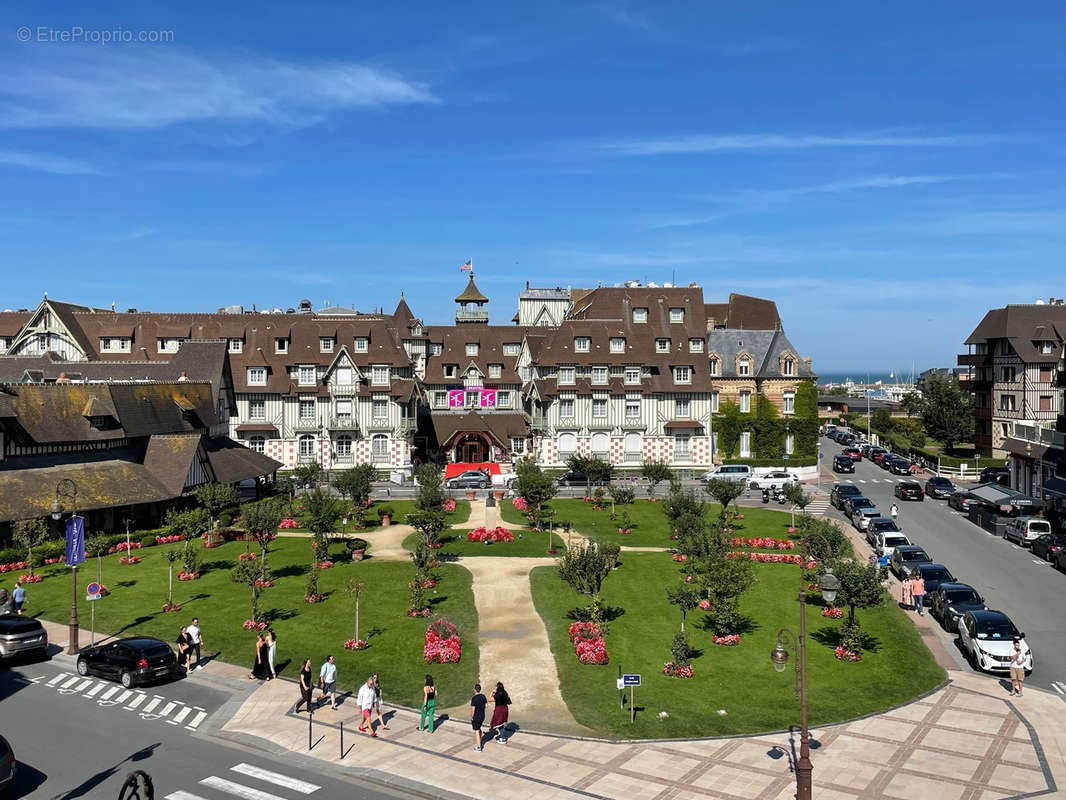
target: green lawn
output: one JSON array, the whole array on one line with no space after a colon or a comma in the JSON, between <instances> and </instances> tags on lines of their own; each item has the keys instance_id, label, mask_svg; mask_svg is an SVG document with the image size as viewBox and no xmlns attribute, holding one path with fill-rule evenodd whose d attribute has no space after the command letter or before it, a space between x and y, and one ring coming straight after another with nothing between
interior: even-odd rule
<instances>
[{"instance_id":1,"label":"green lawn","mask_svg":"<svg viewBox=\"0 0 1066 800\"><path fill-rule=\"evenodd\" d=\"M422 657L426 620L406 617L413 566L405 563L365 561L355 563L344 561L320 572L320 591L328 596L325 602L310 605L303 601L310 550L308 539L280 539L271 546L270 564L277 584L263 592L261 602L278 637L278 664L291 659L282 674L294 678L304 657L311 657L316 671L328 652L337 656L340 687L354 691L372 671L379 671L386 701L411 706L420 704L426 671L437 679L442 707L465 703L478 673L478 621L474 606L470 573L458 565L446 564L436 571L442 580L430 593L434 614L450 618L459 627L463 650L460 664L426 666ZM240 626L250 614L249 589L230 580L230 569L246 543L236 542L205 550L196 544L204 567L200 580L174 583L175 601L184 605L181 612L161 613L167 590L166 546L135 551L143 559L140 564L123 566L115 555L103 557L103 581L113 593L97 602L97 630L124 634L147 634L173 642L180 626L199 616L209 654L221 650L220 660L252 666L254 636ZM70 594L69 568L49 566L42 571L47 579L27 589L27 612L62 624L69 618ZM354 605L343 589L352 575L366 582L360 605L360 635L372 643L368 651L345 651L341 645L354 634ZM89 603L84 600L83 585L97 577L94 558L79 570L79 614L83 627L83 644L89 640ZM11 590L16 574L3 575L0 584ZM331 552L335 558L344 558L345 548L335 544Z\"/></svg>"},{"instance_id":2,"label":"green lawn","mask_svg":"<svg viewBox=\"0 0 1066 800\"><path fill-rule=\"evenodd\" d=\"M563 583L554 568L538 567L530 574L535 605L546 624L565 702L579 722L613 736L641 738L721 735L776 730L799 722L799 706L793 694L793 662L783 675L774 671L769 658L779 627L797 628L799 569L792 565L758 565L756 582L742 598L741 609L755 625L735 648L714 645L709 632L701 629L702 612L689 613L687 628L692 646L704 652L694 659L695 677L688 680L661 675L662 664L670 659L669 645L680 624L680 612L665 601L665 587L680 582L679 566L664 553L622 553L622 564L604 583L603 598L606 605L625 609L611 624L606 642L611 661L607 666L580 665L567 635L567 612L588 602ZM821 618L819 606L807 606L810 722L820 724L854 717L901 703L936 686L945 677L913 626L896 606L887 603L883 608L858 612L864 631L875 640L876 650L866 652L860 664L843 663L833 658L834 637L841 623ZM643 685L636 690L637 722L629 724L629 711L620 709L615 681L620 671L642 674Z\"/></svg>"},{"instance_id":3,"label":"green lawn","mask_svg":"<svg viewBox=\"0 0 1066 800\"><path fill-rule=\"evenodd\" d=\"M660 504L637 499L633 504L616 506L617 520L610 520L610 506L598 512L592 504L579 499L556 499L550 502L558 525L568 520L575 530L591 538L613 541L625 546L658 547L672 547L667 521ZM741 508L744 519L737 521L734 529L737 536L755 537L791 538L787 531L791 521L791 515L785 512L760 508ZM503 519L516 524L527 524L528 520L507 500L500 505ZM632 534L618 534L619 522L623 512L628 513L632 522ZM708 503L706 507L709 518L718 515L721 506Z\"/></svg>"},{"instance_id":4,"label":"green lawn","mask_svg":"<svg viewBox=\"0 0 1066 800\"><path fill-rule=\"evenodd\" d=\"M366 510L365 523L365 529L375 529L380 527L380 520L378 514L378 509L387 506L392 508L395 513L392 519L392 523L403 523L407 514L415 511L415 505L413 500L392 500L384 501L378 500ZM469 500L456 500L456 507L455 511L446 515L447 525L451 526L464 524L468 520L471 512ZM338 526L338 532L357 534L360 529L356 528L353 520L349 519L347 523ZM350 501L341 500L342 514L350 514L352 505ZM302 523L304 515L297 510L293 517L298 522ZM292 530L305 530L303 527Z\"/></svg>"},{"instance_id":5,"label":"green lawn","mask_svg":"<svg viewBox=\"0 0 1066 800\"><path fill-rule=\"evenodd\" d=\"M467 530L444 531L440 537L443 547L439 552L445 556L476 557L480 556L509 557L549 557L547 551L547 533L542 532L536 533L528 531L514 531L515 541L505 543L499 542L488 545L478 542L467 541ZM412 552L418 540L419 534L413 533L404 539L403 546ZM560 550L565 544L565 537L560 537L557 533L553 535L553 545Z\"/></svg>"}]
</instances>

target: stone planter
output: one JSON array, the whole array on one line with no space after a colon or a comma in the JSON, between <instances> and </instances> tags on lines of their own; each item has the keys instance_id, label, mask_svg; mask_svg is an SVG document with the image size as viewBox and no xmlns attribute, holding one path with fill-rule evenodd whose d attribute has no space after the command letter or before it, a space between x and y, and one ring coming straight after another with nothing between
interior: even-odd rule
<instances>
[{"instance_id":1,"label":"stone planter","mask_svg":"<svg viewBox=\"0 0 1066 800\"><path fill-rule=\"evenodd\" d=\"M475 499L476 495L476 490L467 489L466 492L466 498L471 501Z\"/></svg>"},{"instance_id":2,"label":"stone planter","mask_svg":"<svg viewBox=\"0 0 1066 800\"><path fill-rule=\"evenodd\" d=\"M497 501L502 501L504 497L505 492L502 490L495 490L494 494Z\"/></svg>"},{"instance_id":3,"label":"stone planter","mask_svg":"<svg viewBox=\"0 0 1066 800\"><path fill-rule=\"evenodd\" d=\"M385 515L380 518L380 523L381 527L387 527L391 525L391 518L389 515Z\"/></svg>"},{"instance_id":4,"label":"stone planter","mask_svg":"<svg viewBox=\"0 0 1066 800\"><path fill-rule=\"evenodd\" d=\"M351 556L353 561L362 561L364 558L366 553L365 549L356 549L351 551Z\"/></svg>"}]
</instances>

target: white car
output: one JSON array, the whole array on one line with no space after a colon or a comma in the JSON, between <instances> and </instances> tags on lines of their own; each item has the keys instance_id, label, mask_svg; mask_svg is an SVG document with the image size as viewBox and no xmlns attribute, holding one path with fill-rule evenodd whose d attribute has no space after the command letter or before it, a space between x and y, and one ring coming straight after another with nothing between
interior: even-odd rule
<instances>
[{"instance_id":1,"label":"white car","mask_svg":"<svg viewBox=\"0 0 1066 800\"><path fill-rule=\"evenodd\" d=\"M877 533L875 537L874 550L878 557L882 558L890 556L893 550L899 546L912 544L906 535L899 533Z\"/></svg>"},{"instance_id":2,"label":"white car","mask_svg":"<svg viewBox=\"0 0 1066 800\"><path fill-rule=\"evenodd\" d=\"M775 471L766 474L753 476L750 481L749 486L753 489L772 489L782 488L799 482L799 478L795 475L786 471Z\"/></svg>"},{"instance_id":3,"label":"white car","mask_svg":"<svg viewBox=\"0 0 1066 800\"><path fill-rule=\"evenodd\" d=\"M700 478L704 482L714 479L725 479L741 482L745 485L749 485L749 481L754 477L753 468L749 465L722 464L718 466L714 469L705 473Z\"/></svg>"},{"instance_id":4,"label":"white car","mask_svg":"<svg viewBox=\"0 0 1066 800\"><path fill-rule=\"evenodd\" d=\"M1014 652L1013 642L1018 640L1025 659L1024 666L1027 674L1033 670L1033 658L1032 653L1025 639L1025 634L1020 632L1005 613L992 610L968 611L958 623L959 638L964 652L973 668L984 671L1009 671Z\"/></svg>"}]
</instances>

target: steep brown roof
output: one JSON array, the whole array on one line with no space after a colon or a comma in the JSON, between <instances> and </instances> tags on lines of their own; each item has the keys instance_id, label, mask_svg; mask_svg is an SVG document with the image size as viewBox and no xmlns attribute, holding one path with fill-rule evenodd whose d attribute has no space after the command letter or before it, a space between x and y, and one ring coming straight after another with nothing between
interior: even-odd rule
<instances>
[{"instance_id":1,"label":"steep brown roof","mask_svg":"<svg viewBox=\"0 0 1066 800\"><path fill-rule=\"evenodd\" d=\"M471 302L478 303L487 303L488 299L478 289L475 284L473 274L471 273L467 287L460 295L455 298L455 303L467 303Z\"/></svg>"},{"instance_id":2,"label":"steep brown roof","mask_svg":"<svg viewBox=\"0 0 1066 800\"><path fill-rule=\"evenodd\" d=\"M430 416L438 442L442 446L459 432L478 431L489 431L500 444L509 448L509 437L525 437L528 433L528 425L524 416L518 413L485 413L469 412L464 414L448 413L435 413Z\"/></svg>"},{"instance_id":3,"label":"steep brown roof","mask_svg":"<svg viewBox=\"0 0 1066 800\"><path fill-rule=\"evenodd\" d=\"M1058 362L1061 352L1061 344L1066 335L1066 305L1028 304L1024 305L1009 305L1003 308L989 310L964 344L970 345L1005 338L1010 340L1012 346L1025 362ZM1051 354L1043 354L1036 342L1049 341L1054 342Z\"/></svg>"},{"instance_id":4,"label":"steep brown roof","mask_svg":"<svg viewBox=\"0 0 1066 800\"><path fill-rule=\"evenodd\" d=\"M22 329L32 316L32 312L26 311L4 311L0 313L0 336L7 337L13 337Z\"/></svg>"},{"instance_id":5,"label":"steep brown roof","mask_svg":"<svg viewBox=\"0 0 1066 800\"><path fill-rule=\"evenodd\" d=\"M518 384L522 381L515 370L517 356L503 356L503 344L520 344L527 328L513 325L489 325L485 324L434 328L430 340L441 345L441 353L427 358L425 371L424 384L460 383L471 363L475 364L485 377L484 381L495 384ZM488 378L488 364L502 364L501 378ZM458 377L445 378L443 367L447 364L458 364ZM478 354L474 356L466 355L466 345L470 343L478 343Z\"/></svg>"},{"instance_id":6,"label":"steep brown roof","mask_svg":"<svg viewBox=\"0 0 1066 800\"><path fill-rule=\"evenodd\" d=\"M150 438L144 457L144 466L175 496L181 494L201 440L201 434L163 435L155 435Z\"/></svg>"},{"instance_id":7,"label":"steep brown roof","mask_svg":"<svg viewBox=\"0 0 1066 800\"><path fill-rule=\"evenodd\" d=\"M215 480L221 483L234 483L244 480L270 475L283 467L282 463L241 445L226 437L204 438L204 446Z\"/></svg>"}]
</instances>

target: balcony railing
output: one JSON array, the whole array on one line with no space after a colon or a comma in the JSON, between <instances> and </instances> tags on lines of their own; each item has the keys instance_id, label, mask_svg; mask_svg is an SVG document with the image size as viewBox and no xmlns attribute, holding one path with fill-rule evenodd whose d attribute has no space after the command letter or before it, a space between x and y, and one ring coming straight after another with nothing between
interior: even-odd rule
<instances>
[{"instance_id":1,"label":"balcony railing","mask_svg":"<svg viewBox=\"0 0 1066 800\"><path fill-rule=\"evenodd\" d=\"M957 357L957 366L986 366L992 363L992 355L987 354L959 354Z\"/></svg>"},{"instance_id":2,"label":"balcony railing","mask_svg":"<svg viewBox=\"0 0 1066 800\"><path fill-rule=\"evenodd\" d=\"M624 452L624 461L627 463L638 463L642 462L643 458L642 452Z\"/></svg>"},{"instance_id":3,"label":"balcony railing","mask_svg":"<svg viewBox=\"0 0 1066 800\"><path fill-rule=\"evenodd\" d=\"M488 310L471 310L457 309L455 313L455 322L488 322Z\"/></svg>"},{"instance_id":4,"label":"balcony railing","mask_svg":"<svg viewBox=\"0 0 1066 800\"><path fill-rule=\"evenodd\" d=\"M377 464L385 463L386 464L391 463L391 454L387 452L383 453L372 453L371 459L372 463Z\"/></svg>"},{"instance_id":5,"label":"balcony railing","mask_svg":"<svg viewBox=\"0 0 1066 800\"><path fill-rule=\"evenodd\" d=\"M303 464L306 463L316 463L318 460L317 454L311 453L300 453L298 456L298 462Z\"/></svg>"},{"instance_id":6,"label":"balcony railing","mask_svg":"<svg viewBox=\"0 0 1066 800\"><path fill-rule=\"evenodd\" d=\"M354 416L338 416L330 418L329 428L336 430L357 430L359 427L358 419Z\"/></svg>"},{"instance_id":7,"label":"balcony railing","mask_svg":"<svg viewBox=\"0 0 1066 800\"><path fill-rule=\"evenodd\" d=\"M349 464L354 462L354 458L353 454L349 453L347 454L338 454L335 458L335 463L340 464Z\"/></svg>"},{"instance_id":8,"label":"balcony railing","mask_svg":"<svg viewBox=\"0 0 1066 800\"><path fill-rule=\"evenodd\" d=\"M1064 444L1064 436L1063 432L1039 426L1021 423L1012 423L1012 437L1024 441L1042 445L1062 448Z\"/></svg>"},{"instance_id":9,"label":"balcony railing","mask_svg":"<svg viewBox=\"0 0 1066 800\"><path fill-rule=\"evenodd\" d=\"M316 418L300 418L293 424L293 429L296 431L316 431L320 430L321 426L319 422Z\"/></svg>"},{"instance_id":10,"label":"balcony railing","mask_svg":"<svg viewBox=\"0 0 1066 800\"><path fill-rule=\"evenodd\" d=\"M391 431L397 426L386 418L376 418L371 420L367 427L369 431L382 432Z\"/></svg>"},{"instance_id":11,"label":"balcony railing","mask_svg":"<svg viewBox=\"0 0 1066 800\"><path fill-rule=\"evenodd\" d=\"M535 430L545 430L548 426L546 415L530 415L530 427Z\"/></svg>"}]
</instances>

